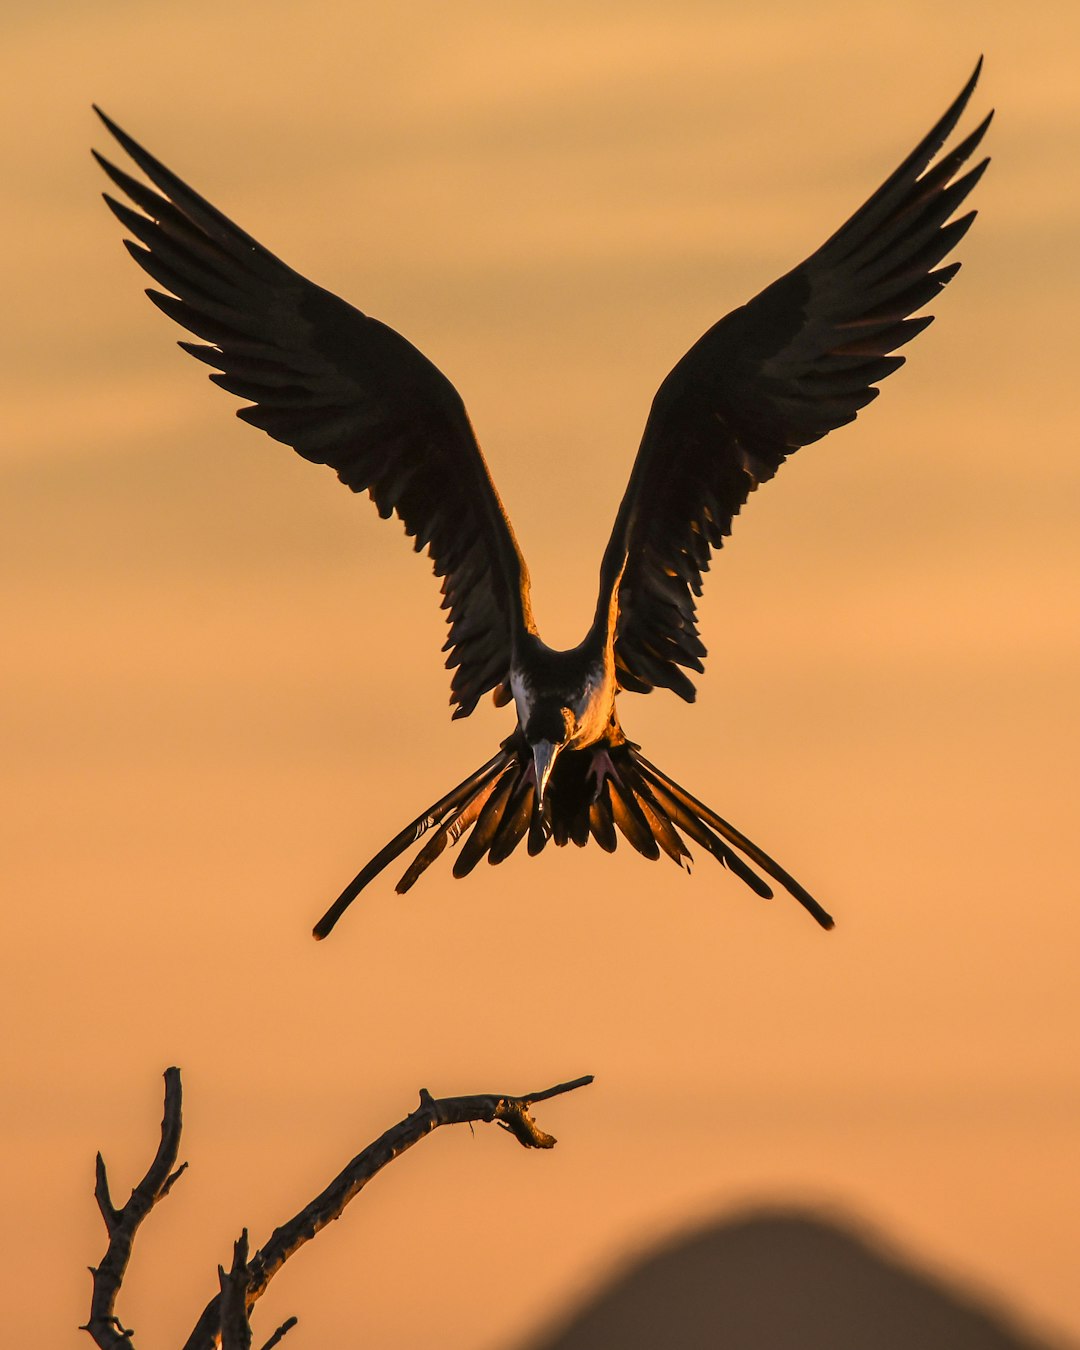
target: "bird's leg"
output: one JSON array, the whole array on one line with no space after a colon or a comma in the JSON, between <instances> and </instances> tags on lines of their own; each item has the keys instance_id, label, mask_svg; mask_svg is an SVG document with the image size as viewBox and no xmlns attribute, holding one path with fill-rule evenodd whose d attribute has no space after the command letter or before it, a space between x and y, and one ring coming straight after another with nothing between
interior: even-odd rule
<instances>
[{"instance_id":1,"label":"bird's leg","mask_svg":"<svg viewBox=\"0 0 1080 1350\"><path fill-rule=\"evenodd\" d=\"M593 784L592 801L598 800L605 780L610 777L617 777L616 771L607 748L601 748L593 751L590 765L587 776L587 781L592 780Z\"/></svg>"}]
</instances>

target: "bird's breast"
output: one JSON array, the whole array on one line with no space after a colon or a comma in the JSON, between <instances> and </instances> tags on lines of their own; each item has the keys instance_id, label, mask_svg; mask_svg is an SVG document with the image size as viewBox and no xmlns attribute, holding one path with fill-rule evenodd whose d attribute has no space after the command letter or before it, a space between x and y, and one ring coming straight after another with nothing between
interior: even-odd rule
<instances>
[{"instance_id":1,"label":"bird's breast","mask_svg":"<svg viewBox=\"0 0 1080 1350\"><path fill-rule=\"evenodd\" d=\"M575 719L575 731L570 741L571 746L579 748L592 744L600 740L607 734L614 706L615 690L614 670L608 668L606 664L597 666L588 672L574 703L570 705Z\"/></svg>"},{"instance_id":2,"label":"bird's breast","mask_svg":"<svg viewBox=\"0 0 1080 1350\"><path fill-rule=\"evenodd\" d=\"M511 671L510 686L516 709L519 724L522 728L527 725L531 714L535 706L535 690L527 672L515 664Z\"/></svg>"}]
</instances>

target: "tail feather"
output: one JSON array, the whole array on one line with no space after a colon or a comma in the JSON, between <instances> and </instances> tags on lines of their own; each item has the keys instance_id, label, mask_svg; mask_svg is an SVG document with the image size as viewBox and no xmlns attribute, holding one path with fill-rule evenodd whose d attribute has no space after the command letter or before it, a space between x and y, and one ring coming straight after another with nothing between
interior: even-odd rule
<instances>
[{"instance_id":1,"label":"tail feather","mask_svg":"<svg viewBox=\"0 0 1080 1350\"><path fill-rule=\"evenodd\" d=\"M718 861L764 899L773 898L772 888L745 864L723 841L714 834L696 817L685 809L666 789L660 779L652 778L647 781L675 825L713 855Z\"/></svg>"},{"instance_id":2,"label":"tail feather","mask_svg":"<svg viewBox=\"0 0 1080 1350\"><path fill-rule=\"evenodd\" d=\"M536 856L542 851L551 835L550 817L547 811L538 810L534 807L529 821L527 843L527 851L530 856Z\"/></svg>"},{"instance_id":3,"label":"tail feather","mask_svg":"<svg viewBox=\"0 0 1080 1350\"><path fill-rule=\"evenodd\" d=\"M692 860L692 856L677 832L668 814L650 790L643 777L639 777L638 781L634 784L634 793L646 818L655 840L671 860L682 868Z\"/></svg>"},{"instance_id":4,"label":"tail feather","mask_svg":"<svg viewBox=\"0 0 1080 1350\"><path fill-rule=\"evenodd\" d=\"M822 927L830 930L834 925L833 919L815 899L788 873L753 842L650 763L634 749L632 753L638 765L654 783L661 783L678 803L743 853L805 907Z\"/></svg>"},{"instance_id":5,"label":"tail feather","mask_svg":"<svg viewBox=\"0 0 1080 1350\"><path fill-rule=\"evenodd\" d=\"M444 851L448 843L456 844L478 817L495 788L496 780L489 780L477 790L463 805L458 813L447 820L417 854L395 887L396 894L406 894L419 878Z\"/></svg>"},{"instance_id":6,"label":"tail feather","mask_svg":"<svg viewBox=\"0 0 1080 1350\"><path fill-rule=\"evenodd\" d=\"M488 851L498 832L512 792L518 777L510 768L497 780L484 803L474 827L462 846L453 868L453 875L457 878L462 878L468 874Z\"/></svg>"},{"instance_id":7,"label":"tail feather","mask_svg":"<svg viewBox=\"0 0 1080 1350\"><path fill-rule=\"evenodd\" d=\"M583 752L564 751L554 767L552 785L545 797L544 810L549 820L551 837L559 848L571 842L580 847L587 845L589 834L589 805L595 793L595 780L589 777L594 755L587 750Z\"/></svg>"},{"instance_id":8,"label":"tail feather","mask_svg":"<svg viewBox=\"0 0 1080 1350\"><path fill-rule=\"evenodd\" d=\"M395 886L395 892L400 895L406 894L421 876L444 851L451 836L449 828L442 828L428 840L415 856L407 869ZM455 823L462 823L463 818L459 814Z\"/></svg>"},{"instance_id":9,"label":"tail feather","mask_svg":"<svg viewBox=\"0 0 1080 1350\"><path fill-rule=\"evenodd\" d=\"M832 919L807 891L755 844L643 757L631 741L605 743L578 751L566 749L555 764L542 807L538 810L535 770L531 753L519 731L505 742L498 753L394 837L353 880L313 930L316 938L326 937L344 911L372 879L426 833L434 831L408 867L395 889L405 894L449 846L464 841L452 871L457 878L469 874L486 854L491 864L503 862L526 836L529 855L540 853L551 838L560 847L572 842L583 847L591 835L602 849L613 853L620 832L637 852L654 861L662 851L681 867L693 860L684 838L700 845L758 895L769 898L773 889L748 864L760 869L802 904L825 929L833 927Z\"/></svg>"},{"instance_id":10,"label":"tail feather","mask_svg":"<svg viewBox=\"0 0 1080 1350\"><path fill-rule=\"evenodd\" d=\"M314 927L313 934L318 941L326 937L351 903L371 881L412 844L416 842L431 828L442 825L478 787L486 785L512 758L506 750L501 749L497 754L398 833L358 874Z\"/></svg>"},{"instance_id":11,"label":"tail feather","mask_svg":"<svg viewBox=\"0 0 1080 1350\"><path fill-rule=\"evenodd\" d=\"M652 830L631 788L614 775L608 778L613 819L620 831L632 846L647 859L657 860L660 851Z\"/></svg>"},{"instance_id":12,"label":"tail feather","mask_svg":"<svg viewBox=\"0 0 1080 1350\"><path fill-rule=\"evenodd\" d=\"M512 798L503 815L499 830L489 850L488 859L490 864L497 864L509 857L526 833L534 811L535 785L527 774L521 774L518 779Z\"/></svg>"},{"instance_id":13,"label":"tail feather","mask_svg":"<svg viewBox=\"0 0 1080 1350\"><path fill-rule=\"evenodd\" d=\"M587 845L590 835L589 812L588 803L583 803L581 807L577 810L572 818L570 832L570 839L577 847L582 848Z\"/></svg>"},{"instance_id":14,"label":"tail feather","mask_svg":"<svg viewBox=\"0 0 1080 1350\"><path fill-rule=\"evenodd\" d=\"M605 781L601 786L596 797L589 807L589 827L594 839L605 852L613 853L617 846L617 836L613 818L608 786Z\"/></svg>"}]
</instances>

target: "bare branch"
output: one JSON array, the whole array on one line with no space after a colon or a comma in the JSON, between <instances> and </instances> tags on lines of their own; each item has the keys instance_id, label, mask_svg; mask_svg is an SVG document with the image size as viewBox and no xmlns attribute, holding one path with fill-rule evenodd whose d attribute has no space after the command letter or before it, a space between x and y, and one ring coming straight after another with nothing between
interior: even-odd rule
<instances>
[{"instance_id":1,"label":"bare branch","mask_svg":"<svg viewBox=\"0 0 1080 1350\"><path fill-rule=\"evenodd\" d=\"M443 1125L496 1121L507 1128L524 1147L551 1148L556 1140L539 1129L528 1111L532 1104L576 1089L593 1082L591 1075L523 1096L492 1094L436 1099L421 1089L419 1107L358 1154L321 1193L289 1222L275 1230L266 1244L247 1262L246 1310L247 1314L289 1257L343 1212L347 1205L379 1171L427 1135ZM224 1295L220 1294L211 1299L184 1346L184 1350L216 1350L221 1332Z\"/></svg>"},{"instance_id":2,"label":"bare branch","mask_svg":"<svg viewBox=\"0 0 1080 1350\"><path fill-rule=\"evenodd\" d=\"M133 1346L133 1331L124 1328L115 1312L115 1305L130 1257L136 1232L155 1204L164 1197L187 1165L174 1170L182 1128L182 1093L179 1069L172 1067L165 1071L165 1100L159 1147L150 1167L123 1207L117 1210L111 1199L106 1167L101 1154L97 1154L95 1195L109 1238L107 1250L99 1266L91 1269L93 1284L90 1319L84 1327L102 1350L116 1350Z\"/></svg>"},{"instance_id":3,"label":"bare branch","mask_svg":"<svg viewBox=\"0 0 1080 1350\"><path fill-rule=\"evenodd\" d=\"M285 1321L274 1333L261 1349L264 1350L274 1350L274 1348L283 1338L298 1322L298 1317L292 1316Z\"/></svg>"}]
</instances>

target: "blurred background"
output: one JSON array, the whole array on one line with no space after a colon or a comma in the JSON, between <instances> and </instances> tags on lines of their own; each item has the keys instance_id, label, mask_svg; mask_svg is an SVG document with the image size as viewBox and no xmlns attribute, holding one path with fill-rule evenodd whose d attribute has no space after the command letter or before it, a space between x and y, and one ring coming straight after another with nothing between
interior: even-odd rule
<instances>
[{"instance_id":1,"label":"blurred background","mask_svg":"<svg viewBox=\"0 0 1080 1350\"><path fill-rule=\"evenodd\" d=\"M523 1092L592 1071L596 1085L537 1110L559 1148L530 1155L491 1129L443 1131L400 1161L280 1276L256 1313L257 1344L296 1312L290 1345L441 1345L496 1350L523 1344L657 1244L774 1205L870 1227L890 1250L1059 1345L1080 1339L1080 984L1076 976L1077 578L1080 486L1075 429L1080 11L1072 4L699 3L256 4L41 3L4 20L2 408L6 937L0 962L4 1239L11 1342L76 1346L105 1237L92 1198L94 1150L103 1149L122 1199L156 1148L164 1067L183 1067L188 1173L143 1229L118 1311L144 1346L182 1341L244 1224L259 1243L428 1090ZM492 753L512 717L487 705L451 726L436 583L369 503L230 415L236 404L171 344L182 335L144 299L88 150L110 148L92 100L290 264L408 335L461 389L533 573L536 613L549 642L577 642L591 614L599 561L655 387L701 331L817 247L907 153L961 88L981 51L988 61L963 128L997 106L977 220L934 324L859 423L800 453L751 503L714 570L701 610L710 657L695 708L668 696L626 698L622 722L650 757L776 855L838 918L827 936L790 900L761 901L706 858L689 878L664 861L555 849L453 882L444 862L403 900L386 873L322 945L309 929L348 878L405 822Z\"/></svg>"}]
</instances>

